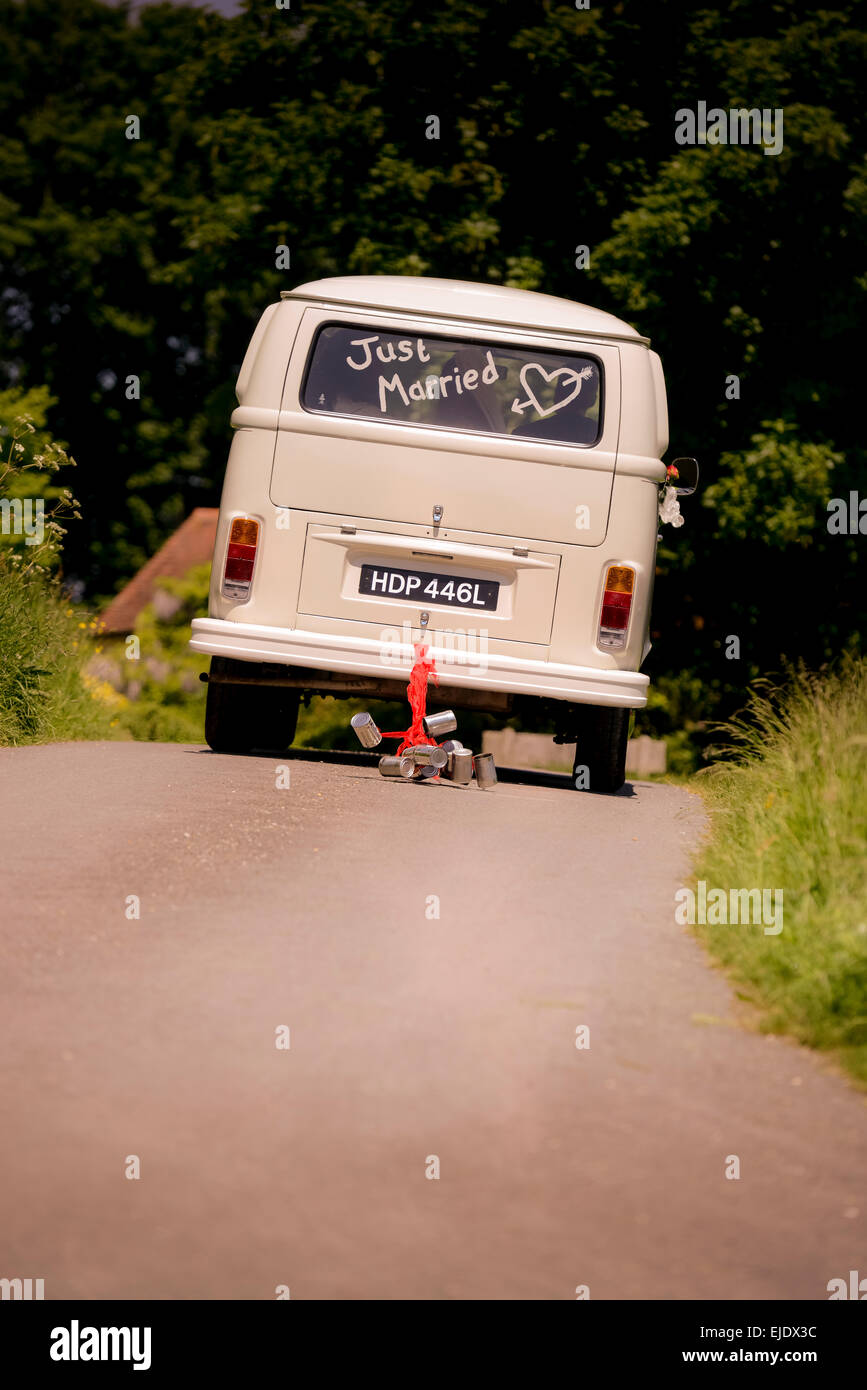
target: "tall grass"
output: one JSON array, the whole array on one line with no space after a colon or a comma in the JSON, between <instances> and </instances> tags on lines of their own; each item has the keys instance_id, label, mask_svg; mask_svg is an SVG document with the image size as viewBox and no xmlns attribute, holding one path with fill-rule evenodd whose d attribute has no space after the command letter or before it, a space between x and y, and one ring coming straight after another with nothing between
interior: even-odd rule
<instances>
[{"instance_id":1,"label":"tall grass","mask_svg":"<svg viewBox=\"0 0 867 1390\"><path fill-rule=\"evenodd\" d=\"M91 652L95 623L65 601L56 576L67 520L81 517L72 491L53 482L59 472L75 466L63 444L49 436L44 418L52 401L44 387L23 392L17 388L0 394L0 499L5 507L0 545L0 746L113 736L112 704L83 671ZM21 521L9 526L15 500L20 509L24 500L41 520L22 543Z\"/></svg>"},{"instance_id":2,"label":"tall grass","mask_svg":"<svg viewBox=\"0 0 867 1390\"><path fill-rule=\"evenodd\" d=\"M115 737L111 709L89 689L81 670L91 651L91 623L65 601L54 581L39 572L27 573L0 558L0 745L18 745L53 741Z\"/></svg>"},{"instance_id":3,"label":"tall grass","mask_svg":"<svg viewBox=\"0 0 867 1390\"><path fill-rule=\"evenodd\" d=\"M711 839L700 854L696 876L714 887L783 889L784 926L779 936L765 935L761 926L702 926L695 928L714 953L743 985L745 995L761 1007L767 1031L784 1032L815 1048L835 1051L855 1075L867 1082L867 661L848 658L838 670L817 675L799 671L782 688L761 684L743 715L725 726L734 752L699 778L712 815Z\"/></svg>"}]
</instances>

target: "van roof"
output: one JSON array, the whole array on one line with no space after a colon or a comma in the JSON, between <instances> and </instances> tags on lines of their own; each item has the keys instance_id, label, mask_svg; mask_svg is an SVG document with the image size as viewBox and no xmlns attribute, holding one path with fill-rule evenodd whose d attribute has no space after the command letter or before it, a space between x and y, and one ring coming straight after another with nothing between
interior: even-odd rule
<instances>
[{"instance_id":1,"label":"van roof","mask_svg":"<svg viewBox=\"0 0 867 1390\"><path fill-rule=\"evenodd\" d=\"M280 298L313 300L361 308L385 309L538 329L582 333L648 343L634 328L607 312L570 300L505 286L426 277L377 275L327 278L303 284L291 291L283 291Z\"/></svg>"}]
</instances>

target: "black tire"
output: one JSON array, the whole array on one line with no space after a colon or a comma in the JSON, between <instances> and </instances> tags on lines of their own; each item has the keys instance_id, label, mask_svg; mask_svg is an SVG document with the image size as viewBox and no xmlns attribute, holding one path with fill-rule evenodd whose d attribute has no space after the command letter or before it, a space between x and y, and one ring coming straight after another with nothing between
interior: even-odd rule
<instances>
[{"instance_id":1,"label":"black tire","mask_svg":"<svg viewBox=\"0 0 867 1390\"><path fill-rule=\"evenodd\" d=\"M624 785L626 774L626 758L631 709L590 706L581 706L578 712L576 754L572 777L577 789L600 793L614 793Z\"/></svg>"},{"instance_id":2,"label":"black tire","mask_svg":"<svg viewBox=\"0 0 867 1390\"><path fill-rule=\"evenodd\" d=\"M206 741L213 751L224 753L247 753L255 749L284 752L291 744L295 735L301 692L289 688L264 685L235 685L215 682L208 685L206 702L205 733ZM222 670L215 664L221 659L213 658L211 672Z\"/></svg>"}]
</instances>

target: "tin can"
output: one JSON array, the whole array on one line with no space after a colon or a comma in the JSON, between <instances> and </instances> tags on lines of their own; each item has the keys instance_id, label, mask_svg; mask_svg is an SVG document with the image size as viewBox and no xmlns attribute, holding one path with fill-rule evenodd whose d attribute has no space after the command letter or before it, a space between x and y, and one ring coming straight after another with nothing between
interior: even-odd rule
<instances>
[{"instance_id":1,"label":"tin can","mask_svg":"<svg viewBox=\"0 0 867 1390\"><path fill-rule=\"evenodd\" d=\"M359 712L352 717L350 723L363 747L370 748L378 746L382 740L382 735L369 713Z\"/></svg>"},{"instance_id":2,"label":"tin can","mask_svg":"<svg viewBox=\"0 0 867 1390\"><path fill-rule=\"evenodd\" d=\"M447 754L448 760L445 771L445 775L449 777L453 776L455 754L460 751L467 751L459 740L449 740L440 745Z\"/></svg>"},{"instance_id":3,"label":"tin can","mask_svg":"<svg viewBox=\"0 0 867 1390\"><path fill-rule=\"evenodd\" d=\"M459 785L467 785L472 781L473 761L472 750L461 748L455 750L451 755L448 770L448 775L451 781Z\"/></svg>"},{"instance_id":4,"label":"tin can","mask_svg":"<svg viewBox=\"0 0 867 1390\"><path fill-rule=\"evenodd\" d=\"M414 775L414 780L429 780L439 776L446 771L430 763L415 768Z\"/></svg>"},{"instance_id":5,"label":"tin can","mask_svg":"<svg viewBox=\"0 0 867 1390\"><path fill-rule=\"evenodd\" d=\"M438 772L447 765L448 759L447 751L436 745L416 745L406 750L417 766L432 765Z\"/></svg>"},{"instance_id":6,"label":"tin can","mask_svg":"<svg viewBox=\"0 0 867 1390\"><path fill-rule=\"evenodd\" d=\"M489 753L475 755L473 761L473 768L478 786L482 790L493 789L497 784L497 775L493 755Z\"/></svg>"},{"instance_id":7,"label":"tin can","mask_svg":"<svg viewBox=\"0 0 867 1390\"><path fill-rule=\"evenodd\" d=\"M412 759L405 755L400 757L388 755L381 758L378 765L381 775L388 777L398 777L405 780L411 780L414 774L415 766Z\"/></svg>"},{"instance_id":8,"label":"tin can","mask_svg":"<svg viewBox=\"0 0 867 1390\"><path fill-rule=\"evenodd\" d=\"M446 710L433 714L427 715L422 721L424 730L429 738L436 738L457 729L457 720L453 711Z\"/></svg>"}]
</instances>

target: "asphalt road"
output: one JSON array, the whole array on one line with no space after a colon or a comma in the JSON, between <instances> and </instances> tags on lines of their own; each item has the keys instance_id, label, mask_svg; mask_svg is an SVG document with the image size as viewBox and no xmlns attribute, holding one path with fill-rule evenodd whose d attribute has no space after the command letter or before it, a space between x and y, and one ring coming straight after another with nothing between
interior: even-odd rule
<instances>
[{"instance_id":1,"label":"asphalt road","mask_svg":"<svg viewBox=\"0 0 867 1390\"><path fill-rule=\"evenodd\" d=\"M594 1299L827 1298L827 1281L867 1267L867 1109L864 1098L812 1054L747 1029L731 989L674 917L674 895L703 822L698 799L672 786L637 784L612 798L578 794L550 779L506 781L495 792L384 781L369 764L291 758L289 787L276 787L278 759L221 757L188 745L78 744L0 751L0 953L0 1277L44 1277L46 1298L272 1298L283 1284L295 1299L573 1299L582 1284ZM725 1178L728 1155L740 1158L740 1179ZM589 1027L589 1049L574 1046L580 1026ZM281 1026L289 1028L289 1049L274 1046ZM141 1177L124 1176L137 1155Z\"/></svg>"}]
</instances>

